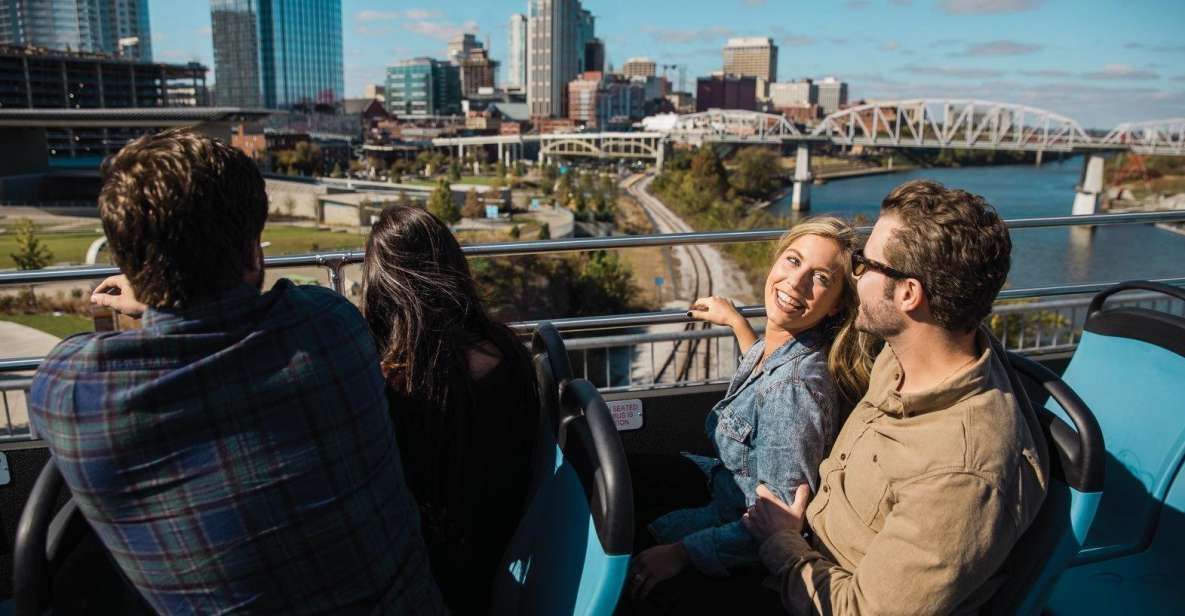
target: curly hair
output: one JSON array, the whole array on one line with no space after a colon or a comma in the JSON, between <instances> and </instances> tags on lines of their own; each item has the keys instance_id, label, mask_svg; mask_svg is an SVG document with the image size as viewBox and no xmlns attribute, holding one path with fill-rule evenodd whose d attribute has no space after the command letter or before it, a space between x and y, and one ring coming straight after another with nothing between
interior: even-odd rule
<instances>
[{"instance_id":1,"label":"curly hair","mask_svg":"<svg viewBox=\"0 0 1185 616\"><path fill-rule=\"evenodd\" d=\"M257 242L267 218L268 204L264 182L254 162L240 150L189 129L180 128L138 138L104 161L101 170L103 182L98 201L100 217L115 262L128 277L139 301L153 307L184 308L219 290L238 284L250 263L253 242Z\"/></svg>"},{"instance_id":2,"label":"curly hair","mask_svg":"<svg viewBox=\"0 0 1185 616\"><path fill-rule=\"evenodd\" d=\"M961 190L947 188L935 181L915 180L896 187L882 202L882 215L894 216L901 225L886 243L885 256L890 265L917 277L921 282L934 319L943 328L956 332L971 332L991 311L993 301L1005 283L1010 269L1011 240L1007 227L994 208L981 197Z\"/></svg>"}]
</instances>

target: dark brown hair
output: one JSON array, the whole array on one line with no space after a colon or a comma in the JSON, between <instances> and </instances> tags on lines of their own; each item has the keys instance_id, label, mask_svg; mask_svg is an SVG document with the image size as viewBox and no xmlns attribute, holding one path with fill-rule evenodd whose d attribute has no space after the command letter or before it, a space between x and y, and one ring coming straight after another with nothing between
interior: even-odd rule
<instances>
[{"instance_id":1,"label":"dark brown hair","mask_svg":"<svg viewBox=\"0 0 1185 616\"><path fill-rule=\"evenodd\" d=\"M507 326L490 318L480 300L465 256L448 226L419 206L395 205L384 210L368 236L363 264L362 310L376 342L383 371L392 395L423 403L406 405L408 412L424 412L425 417L396 418L398 423L414 426L416 434L405 435L420 440L429 451L444 451L443 444L460 434L463 423L476 404L471 395L472 380L465 350L487 342L494 345L511 370L512 377L529 389L528 395L534 395L534 378L527 349ZM421 469L431 474L440 469L426 460ZM427 479L430 489L439 488L431 477Z\"/></svg>"},{"instance_id":2,"label":"dark brown hair","mask_svg":"<svg viewBox=\"0 0 1185 616\"><path fill-rule=\"evenodd\" d=\"M1010 266L1011 241L1007 227L994 208L981 197L962 190L949 189L934 181L915 180L896 187L883 201L881 214L894 216L902 224L886 244L885 255L889 265L919 278L929 303L932 315L941 327L956 332L970 332L990 313L994 299L1006 281Z\"/></svg>"},{"instance_id":3,"label":"dark brown hair","mask_svg":"<svg viewBox=\"0 0 1185 616\"><path fill-rule=\"evenodd\" d=\"M139 301L154 307L180 308L189 306L221 289L232 287L242 279L267 218L268 204L263 180L254 162L238 149L188 129L173 129L136 139L105 160L101 168L103 183L98 201L100 217L115 262L128 277Z\"/></svg>"}]
</instances>

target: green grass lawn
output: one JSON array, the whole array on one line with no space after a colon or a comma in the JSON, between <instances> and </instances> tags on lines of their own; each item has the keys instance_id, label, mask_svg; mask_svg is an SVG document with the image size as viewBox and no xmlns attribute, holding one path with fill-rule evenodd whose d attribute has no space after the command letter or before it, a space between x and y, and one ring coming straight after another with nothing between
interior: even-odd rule
<instances>
[{"instance_id":1,"label":"green grass lawn","mask_svg":"<svg viewBox=\"0 0 1185 616\"><path fill-rule=\"evenodd\" d=\"M58 316L51 314L0 314L0 321L9 321L30 327L61 338L80 332L88 332L94 330L92 319L78 315L68 314L62 314Z\"/></svg>"},{"instance_id":2,"label":"green grass lawn","mask_svg":"<svg viewBox=\"0 0 1185 616\"><path fill-rule=\"evenodd\" d=\"M268 226L263 233L263 240L272 243L265 251L266 256L305 253L320 250L360 249L365 244L365 236L354 233L337 232L300 227L280 226ZM70 233L43 233L36 236L52 253L50 264L65 263L82 264L90 244L102 235L92 232ZM17 267L11 255L17 251L15 234L10 231L0 234L0 269L9 269Z\"/></svg>"},{"instance_id":3,"label":"green grass lawn","mask_svg":"<svg viewBox=\"0 0 1185 616\"><path fill-rule=\"evenodd\" d=\"M82 263L85 259L86 252L92 242L102 236L94 232L70 232L66 233L42 233L37 235L38 239L52 252L50 263ZM16 264L11 255L17 251L16 240L16 235L12 227L6 226L6 231L0 235L0 269L15 268Z\"/></svg>"},{"instance_id":4,"label":"green grass lawn","mask_svg":"<svg viewBox=\"0 0 1185 616\"><path fill-rule=\"evenodd\" d=\"M450 180L451 185L452 184L493 185L496 176L480 176L464 175L459 182L454 182ZM432 179L416 179L404 183L416 185L433 186L436 184L437 178Z\"/></svg>"},{"instance_id":5,"label":"green grass lawn","mask_svg":"<svg viewBox=\"0 0 1185 616\"><path fill-rule=\"evenodd\" d=\"M284 226L269 226L264 229L262 241L272 243L265 251L265 256L271 256L346 249L360 249L365 245L366 236L355 233L320 230L302 227Z\"/></svg>"}]
</instances>

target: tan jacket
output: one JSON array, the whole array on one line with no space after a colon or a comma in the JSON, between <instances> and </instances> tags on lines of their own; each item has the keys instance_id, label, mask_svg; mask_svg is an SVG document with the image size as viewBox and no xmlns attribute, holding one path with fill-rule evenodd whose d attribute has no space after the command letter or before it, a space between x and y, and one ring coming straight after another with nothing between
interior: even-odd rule
<instances>
[{"instance_id":1,"label":"tan jacket","mask_svg":"<svg viewBox=\"0 0 1185 616\"><path fill-rule=\"evenodd\" d=\"M975 612L1004 580L998 573L1013 545L1034 518L1044 498L1048 473L1048 456L1034 417L1021 411L1004 366L998 345L984 329L978 339L981 356L972 364L928 392L899 394L903 370L887 344L875 363L868 392L845 423L830 454L820 465L821 487L806 511L806 520L814 534L809 542L791 531L772 536L760 547L763 561L777 576L784 606L793 614L935 614Z\"/></svg>"}]
</instances>

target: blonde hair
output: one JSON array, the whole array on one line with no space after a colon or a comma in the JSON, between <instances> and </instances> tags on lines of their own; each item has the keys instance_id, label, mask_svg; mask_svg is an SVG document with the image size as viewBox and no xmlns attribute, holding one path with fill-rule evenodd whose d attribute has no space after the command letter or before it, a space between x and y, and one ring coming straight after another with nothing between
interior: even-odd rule
<instances>
[{"instance_id":1,"label":"blonde hair","mask_svg":"<svg viewBox=\"0 0 1185 616\"><path fill-rule=\"evenodd\" d=\"M840 311L837 315L825 318L822 324L830 342L828 353L828 370L847 406L854 405L864 394L868 386L869 377L879 342L876 338L867 333L859 331L854 327L859 301L856 291L850 256L860 245L860 238L853 227L843 220L832 216L820 216L807 219L790 228L778 241L773 252L774 263L793 242L802 237L812 235L832 240L840 246L844 283L839 300Z\"/></svg>"}]
</instances>

